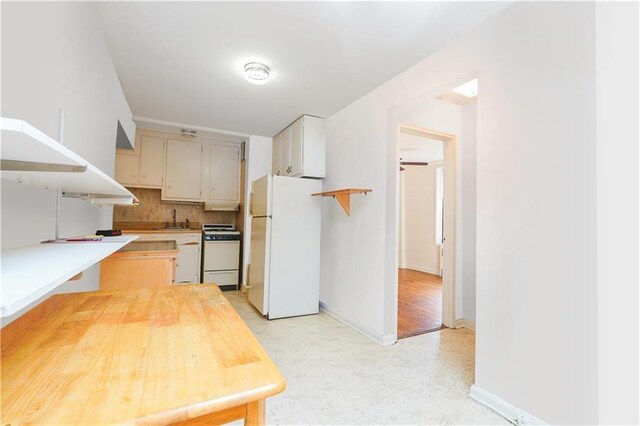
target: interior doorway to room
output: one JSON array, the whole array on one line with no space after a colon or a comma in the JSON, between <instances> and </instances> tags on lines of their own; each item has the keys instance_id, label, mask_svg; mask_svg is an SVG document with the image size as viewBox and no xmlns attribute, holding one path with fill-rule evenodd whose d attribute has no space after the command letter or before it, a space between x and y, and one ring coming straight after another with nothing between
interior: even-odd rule
<instances>
[{"instance_id":1,"label":"interior doorway to room","mask_svg":"<svg viewBox=\"0 0 640 426\"><path fill-rule=\"evenodd\" d=\"M438 330L443 327L443 292L445 225L445 207L446 203L445 190L445 141L454 138L454 136L402 124L399 134L399 168L400 174L399 207L398 310L398 325L397 334L399 339Z\"/></svg>"}]
</instances>

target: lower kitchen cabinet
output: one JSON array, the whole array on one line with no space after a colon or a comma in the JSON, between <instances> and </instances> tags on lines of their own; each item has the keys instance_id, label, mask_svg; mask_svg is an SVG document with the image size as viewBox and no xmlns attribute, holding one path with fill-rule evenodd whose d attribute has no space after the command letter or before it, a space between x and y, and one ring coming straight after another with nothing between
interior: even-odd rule
<instances>
[{"instance_id":1,"label":"lower kitchen cabinet","mask_svg":"<svg viewBox=\"0 0 640 426\"><path fill-rule=\"evenodd\" d=\"M151 241L172 240L176 241L178 247L178 251L176 263L176 276L175 280L176 284L191 284L200 283L201 257L201 243L202 235L200 232L188 233L172 233L168 232L148 233L138 233L134 230L128 230L123 233L130 234L135 234L139 235L138 241Z\"/></svg>"},{"instance_id":2,"label":"lower kitchen cabinet","mask_svg":"<svg viewBox=\"0 0 640 426\"><path fill-rule=\"evenodd\" d=\"M178 254L178 247L175 241L134 241L101 261L100 274L100 290L128 289L169 286L176 282L176 258Z\"/></svg>"},{"instance_id":3,"label":"lower kitchen cabinet","mask_svg":"<svg viewBox=\"0 0 640 426\"><path fill-rule=\"evenodd\" d=\"M187 243L178 244L179 251L177 261L176 284L182 284L199 283L200 281L199 277L200 273L200 247L198 242L185 242Z\"/></svg>"}]
</instances>

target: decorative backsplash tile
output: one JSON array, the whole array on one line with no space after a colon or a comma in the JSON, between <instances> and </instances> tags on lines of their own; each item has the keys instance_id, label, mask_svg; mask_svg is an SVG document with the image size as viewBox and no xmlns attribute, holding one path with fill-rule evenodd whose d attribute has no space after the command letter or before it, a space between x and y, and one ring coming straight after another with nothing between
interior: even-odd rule
<instances>
[{"instance_id":1,"label":"decorative backsplash tile","mask_svg":"<svg viewBox=\"0 0 640 426\"><path fill-rule=\"evenodd\" d=\"M114 206L113 222L171 222L173 210L175 207L177 215L176 222L184 222L187 218L190 222L209 223L232 223L237 225L237 212L216 211L214 212L204 211L204 206L201 204L185 204L162 202L160 197L161 193L161 189L126 188L136 195L140 202L139 207L125 206Z\"/></svg>"}]
</instances>

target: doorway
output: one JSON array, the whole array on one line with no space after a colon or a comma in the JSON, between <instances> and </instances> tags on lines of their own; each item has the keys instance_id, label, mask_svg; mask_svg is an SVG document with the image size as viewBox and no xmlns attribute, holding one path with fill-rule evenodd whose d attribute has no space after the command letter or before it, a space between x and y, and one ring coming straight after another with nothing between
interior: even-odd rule
<instances>
[{"instance_id":1,"label":"doorway","mask_svg":"<svg viewBox=\"0 0 640 426\"><path fill-rule=\"evenodd\" d=\"M398 302L397 337L400 339L439 330L446 326L453 327L453 273L454 213L455 135L401 123L398 133L400 185L399 189L398 278Z\"/></svg>"}]
</instances>

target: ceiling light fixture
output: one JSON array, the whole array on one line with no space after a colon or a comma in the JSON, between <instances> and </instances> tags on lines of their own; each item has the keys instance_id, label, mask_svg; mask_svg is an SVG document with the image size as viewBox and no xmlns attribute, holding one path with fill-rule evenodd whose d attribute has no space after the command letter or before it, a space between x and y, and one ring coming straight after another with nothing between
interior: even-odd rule
<instances>
[{"instance_id":1,"label":"ceiling light fixture","mask_svg":"<svg viewBox=\"0 0 640 426\"><path fill-rule=\"evenodd\" d=\"M473 98L477 96L478 92L478 79L474 79L450 90L453 92L459 94L468 98Z\"/></svg>"},{"instance_id":2,"label":"ceiling light fixture","mask_svg":"<svg viewBox=\"0 0 640 426\"><path fill-rule=\"evenodd\" d=\"M270 75L270 69L265 65L261 63L255 62L249 62L244 67L245 79L249 82L253 84L260 85L266 84L268 82Z\"/></svg>"}]
</instances>

